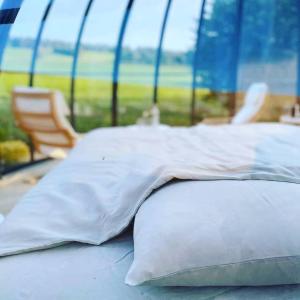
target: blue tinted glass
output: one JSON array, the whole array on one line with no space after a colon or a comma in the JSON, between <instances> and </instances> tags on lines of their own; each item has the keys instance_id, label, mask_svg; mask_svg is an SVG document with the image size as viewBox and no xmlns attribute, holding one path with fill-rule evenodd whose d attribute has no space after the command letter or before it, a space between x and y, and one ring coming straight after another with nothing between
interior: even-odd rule
<instances>
[{"instance_id":1,"label":"blue tinted glass","mask_svg":"<svg viewBox=\"0 0 300 300\"><path fill-rule=\"evenodd\" d=\"M233 0L221 0L217 1L213 0L207 0L206 3L202 26L198 40L198 44L199 50L196 62L197 76L197 86L200 87L208 88L215 91L235 91L236 86L235 77L238 66L238 62L236 56L239 45L239 12L238 7L239 1Z\"/></svg>"},{"instance_id":2,"label":"blue tinted glass","mask_svg":"<svg viewBox=\"0 0 300 300\"><path fill-rule=\"evenodd\" d=\"M240 47L241 49L241 59L239 75L239 85L240 89L245 90L252 82L259 81L263 81L268 84L272 94L279 94L292 95L296 93L297 62L299 27L299 1L295 0L277 1L268 0L264 1L246 1L244 6L242 35Z\"/></svg>"}]
</instances>

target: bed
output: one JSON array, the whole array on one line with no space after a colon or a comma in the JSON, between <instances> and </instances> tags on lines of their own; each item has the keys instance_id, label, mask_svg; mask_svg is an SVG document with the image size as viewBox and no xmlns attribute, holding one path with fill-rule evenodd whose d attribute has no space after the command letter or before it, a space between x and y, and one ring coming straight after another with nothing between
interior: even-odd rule
<instances>
[{"instance_id":1,"label":"bed","mask_svg":"<svg viewBox=\"0 0 300 300\"><path fill-rule=\"evenodd\" d=\"M97 161L105 160L104 153L110 153L114 162L119 153L144 152L145 141L153 146L147 149L151 163L156 162L152 155L155 151L159 151L159 156L165 163L169 158L170 152L181 149L194 147L195 139L184 140L186 129L177 129L176 134L182 137L182 146L177 140L166 145L166 134L170 142L175 137L169 128L150 129L146 128L131 127L123 129L98 130L88 135L71 154L71 158L60 166L44 179L34 192L30 192L0 226L0 255L5 257L0 258L0 299L147 299L300 299L300 285L289 285L262 287L166 287L144 286L130 287L124 283L124 279L133 260L134 252L131 225L135 214L142 203L138 203L132 215L126 219L122 225L109 232L113 237L109 235L93 243L91 235L72 237L70 228L64 227L63 220L71 220L77 215L76 223L71 224L76 227L81 222L88 224L82 212L92 217L94 212L81 205L78 209L81 213L81 220L74 209L68 217L68 203L61 202L62 206L58 214L66 213L53 223L48 220L57 217L53 203L45 209L41 203L42 195L54 195L61 201L65 201L56 189L54 194L49 190L57 187L58 182L72 182L78 185L83 184L78 180L86 177L85 168L89 169ZM168 176L155 185L143 196L143 201L151 201L151 192L163 190L166 184L177 186L187 184L192 192L202 188L208 181L212 184L217 183L217 191L221 197L230 184L246 183L249 187L252 201L263 201L271 205L268 201L279 194L287 201L298 198L300 189L297 164L293 164L298 156L298 141L293 138L299 134L299 129L292 126L261 124L263 125L231 126L221 126L216 129L208 126L192 129L201 131L202 146L208 143L208 137L213 137L214 153L202 147L202 152L198 155L206 155L213 160L216 152L223 151L223 158L213 173L201 170L200 178L190 178L191 174L175 177L182 180L174 182L174 176ZM259 157L245 151L240 143L235 143L239 131L243 132L246 144L259 132L264 132L264 139L260 140L264 145L265 152L258 147L255 152ZM269 162L274 161L281 166L274 172L271 165L263 169L256 169L247 165L247 169L240 169L244 160L258 160L262 163L267 156ZM224 173L222 168L226 165L227 161L232 162L233 151L237 155L234 159L237 163L238 173L234 167L230 173ZM39 211L48 215L47 221L40 220L33 212L37 204L38 200ZM288 155L283 164L282 151L287 151ZM275 146L277 142L284 146L280 151ZM241 202L248 197L248 194L241 194ZM33 239L27 240L25 234L32 234ZM216 144L218 138L227 144ZM78 166L82 168L79 173L74 174L74 168L79 171ZM170 149L168 153L160 152L166 148ZM53 243L45 245L45 238ZM45 231L51 225L51 234ZM206 167L212 165L206 159ZM184 169L176 169L178 175ZM89 193L87 201L94 197ZM181 196L177 195L176 201L180 201ZM269 139L276 132L276 138ZM110 178L113 174L105 174ZM8 236L9 231L14 234ZM295 199L294 206L298 205ZM139 157L135 155L137 162ZM73 191L68 189L69 194ZM25 253L12 255L21 252Z\"/></svg>"},{"instance_id":2,"label":"bed","mask_svg":"<svg viewBox=\"0 0 300 300\"><path fill-rule=\"evenodd\" d=\"M118 238L102 246L91 246L79 244L72 244L65 246L22 255L5 258L0 261L0 299L10 300L21 299L58 299L102 299L111 300L128 299L132 300L147 299L223 299L253 299L257 300L264 299L300 299L300 286L250 287L191 288L187 287L129 287L124 282L124 278L133 258L132 232L127 232Z\"/></svg>"}]
</instances>

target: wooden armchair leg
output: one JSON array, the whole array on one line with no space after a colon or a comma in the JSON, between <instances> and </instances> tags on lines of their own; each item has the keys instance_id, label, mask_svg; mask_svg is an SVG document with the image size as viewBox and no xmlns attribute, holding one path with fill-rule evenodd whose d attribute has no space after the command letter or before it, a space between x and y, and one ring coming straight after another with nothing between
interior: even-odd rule
<instances>
[{"instance_id":1,"label":"wooden armchair leg","mask_svg":"<svg viewBox=\"0 0 300 300\"><path fill-rule=\"evenodd\" d=\"M34 145L32 141L32 139L29 135L29 141L30 157L30 161L33 162L34 162L34 154L35 150Z\"/></svg>"}]
</instances>

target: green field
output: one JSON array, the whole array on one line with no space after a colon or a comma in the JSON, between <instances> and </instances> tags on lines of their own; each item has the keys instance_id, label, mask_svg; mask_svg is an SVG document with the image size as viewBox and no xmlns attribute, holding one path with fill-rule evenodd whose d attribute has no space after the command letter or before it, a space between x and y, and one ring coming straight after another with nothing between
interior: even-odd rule
<instances>
[{"instance_id":1,"label":"green field","mask_svg":"<svg viewBox=\"0 0 300 300\"><path fill-rule=\"evenodd\" d=\"M83 77L92 78L110 82L111 78L114 56L112 52L81 51L78 63L78 76ZM39 56L37 60L36 69L37 73L46 74L50 74L67 76L71 73L72 56L64 55L55 53L51 48L41 48L39 52ZM148 64L126 63L121 63L120 68L120 82L134 84L153 85L153 79L154 69L153 65ZM170 87L182 87L189 88L191 85L191 76L192 72L190 67L185 65L162 65L160 71L160 85ZM32 54L32 50L24 48L16 48L8 47L5 52L3 62L2 69L15 72L28 72Z\"/></svg>"},{"instance_id":2,"label":"green field","mask_svg":"<svg viewBox=\"0 0 300 300\"><path fill-rule=\"evenodd\" d=\"M86 51L81 53L78 68L78 77L76 87L76 131L81 132L86 132L92 129L111 125L111 76L113 57L111 53ZM144 110L151 107L153 91L153 66L144 64L122 64L120 72L119 99L119 125L125 125L134 124L142 114ZM191 71L187 66L177 65L162 65L159 93L159 105L161 113L161 123L173 125L190 125L190 114L191 92L190 86L191 78ZM15 85L28 85L28 75L27 75L31 52L27 49L8 48L4 57L3 69L11 71L0 74L0 140L15 139L27 140L23 133L14 126L13 118L10 108L10 93ZM57 89L63 92L65 99L69 101L70 80L69 73L72 60L69 56L55 54L48 49L41 49L37 67L38 74L35 78L35 86ZM205 90L197 90L197 115L198 121L207 116L225 116L228 112L225 103L218 100L216 96ZM48 75L41 74L46 72Z\"/></svg>"}]
</instances>

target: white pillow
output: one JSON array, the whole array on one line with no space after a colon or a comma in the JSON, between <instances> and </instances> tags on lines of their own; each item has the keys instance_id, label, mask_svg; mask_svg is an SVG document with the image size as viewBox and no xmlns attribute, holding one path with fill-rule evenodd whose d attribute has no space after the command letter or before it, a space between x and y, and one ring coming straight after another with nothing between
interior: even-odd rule
<instances>
[{"instance_id":1,"label":"white pillow","mask_svg":"<svg viewBox=\"0 0 300 300\"><path fill-rule=\"evenodd\" d=\"M168 286L208 286L271 285L300 283L300 224L299 220L300 210L300 185L282 182L260 181L188 181L174 183L159 190L149 197L139 210L136 216L134 228L134 261L127 275L126 283L130 285L138 285L143 284Z\"/></svg>"}]
</instances>

